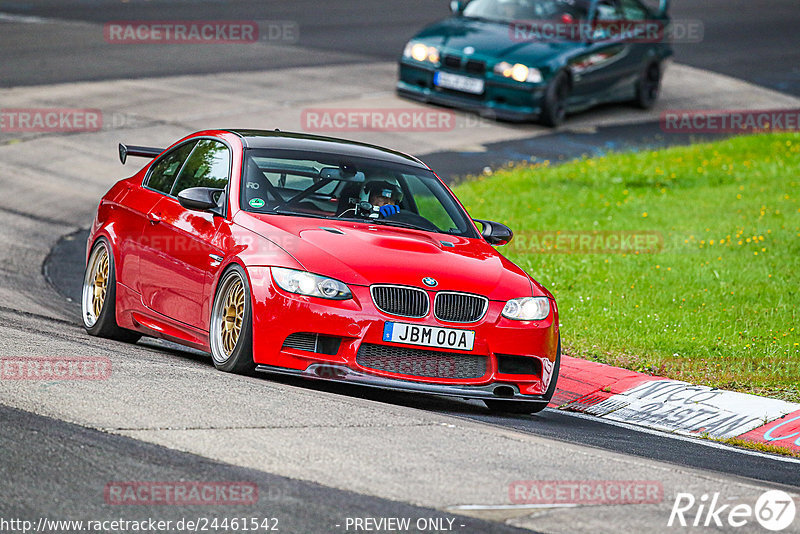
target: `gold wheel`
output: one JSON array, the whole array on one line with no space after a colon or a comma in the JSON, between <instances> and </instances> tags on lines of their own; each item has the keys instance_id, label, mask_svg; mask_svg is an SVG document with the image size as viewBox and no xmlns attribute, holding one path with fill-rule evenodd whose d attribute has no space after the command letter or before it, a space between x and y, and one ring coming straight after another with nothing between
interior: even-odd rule
<instances>
[{"instance_id":1,"label":"gold wheel","mask_svg":"<svg viewBox=\"0 0 800 534\"><path fill-rule=\"evenodd\" d=\"M245 346L250 326L247 322L250 314L250 299L249 288L240 269L233 268L223 275L217 290L212 309L209 338L213 359L216 366L222 370L231 371L239 366L244 354L249 349Z\"/></svg>"},{"instance_id":2,"label":"gold wheel","mask_svg":"<svg viewBox=\"0 0 800 534\"><path fill-rule=\"evenodd\" d=\"M111 280L111 259L108 247L104 242L100 242L94 249L90 257L85 274L82 295L82 310L85 326L90 328L99 320L105 306Z\"/></svg>"},{"instance_id":3,"label":"gold wheel","mask_svg":"<svg viewBox=\"0 0 800 534\"><path fill-rule=\"evenodd\" d=\"M225 302L220 319L221 344L226 356L230 357L238 341L241 332L245 311L245 290L242 282L238 277L228 286L225 298Z\"/></svg>"},{"instance_id":4,"label":"gold wheel","mask_svg":"<svg viewBox=\"0 0 800 534\"><path fill-rule=\"evenodd\" d=\"M93 295L92 304L94 315L98 318L102 310L108 288L109 274L109 257L107 251L103 248L94 268L93 279Z\"/></svg>"}]
</instances>

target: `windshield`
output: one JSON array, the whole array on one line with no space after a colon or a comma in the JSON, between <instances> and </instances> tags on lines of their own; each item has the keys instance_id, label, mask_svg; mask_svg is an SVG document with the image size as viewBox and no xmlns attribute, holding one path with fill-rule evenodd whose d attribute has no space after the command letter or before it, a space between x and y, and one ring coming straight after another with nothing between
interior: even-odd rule
<instances>
[{"instance_id":1,"label":"windshield","mask_svg":"<svg viewBox=\"0 0 800 534\"><path fill-rule=\"evenodd\" d=\"M332 219L361 221L476 238L478 236L464 211L432 172L423 169L369 159L313 152L260 149L250 149L245 152L241 193L241 208L249 212L289 216L302 216Z\"/></svg>"},{"instance_id":2,"label":"windshield","mask_svg":"<svg viewBox=\"0 0 800 534\"><path fill-rule=\"evenodd\" d=\"M508 22L524 20L586 20L588 16L585 3L580 0L471 0L464 9L463 16L501 22Z\"/></svg>"}]
</instances>

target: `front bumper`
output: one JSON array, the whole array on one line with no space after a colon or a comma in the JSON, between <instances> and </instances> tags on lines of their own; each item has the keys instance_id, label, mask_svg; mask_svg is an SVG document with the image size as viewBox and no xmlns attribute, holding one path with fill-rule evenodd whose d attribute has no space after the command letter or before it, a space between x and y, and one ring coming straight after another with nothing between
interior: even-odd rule
<instances>
[{"instance_id":1,"label":"front bumper","mask_svg":"<svg viewBox=\"0 0 800 534\"><path fill-rule=\"evenodd\" d=\"M433 80L436 69L423 67L401 59L399 66L399 78L396 89L399 95L422 102L431 103L468 110L490 118L520 122L537 120L541 111L541 103L545 90L545 85L522 84L510 81L499 81L484 75L484 93L477 95L441 88L434 85ZM454 74L464 74L459 71Z\"/></svg>"},{"instance_id":2,"label":"front bumper","mask_svg":"<svg viewBox=\"0 0 800 534\"><path fill-rule=\"evenodd\" d=\"M554 371L558 343L557 310L553 302L550 316L542 321L513 321L500 316L504 303L491 301L484 317L475 323L457 324L439 321L431 312L425 317L417 319L386 315L374 306L368 287L352 286L353 300L333 301L285 293L272 284L268 267L251 267L248 272L253 293L253 357L259 371L355 383L378 388L482 399L509 399L542 403ZM383 340L384 325L388 321L475 331L473 351L464 351L407 345ZM401 359L410 349L439 362L430 365L397 367L400 371L362 365L368 359L358 358L363 344L364 348L376 347L385 348L389 359L396 353ZM459 369L464 360L477 358L486 363L479 374L450 376L438 370ZM289 336L310 334L336 343L321 342L301 349L288 343ZM531 363L520 371L499 364L510 361ZM415 374L404 374L403 370L414 370Z\"/></svg>"},{"instance_id":3,"label":"front bumper","mask_svg":"<svg viewBox=\"0 0 800 534\"><path fill-rule=\"evenodd\" d=\"M348 383L380 389L416 393L422 393L471 399L478 399L511 400L524 402L539 406L548 404L550 400L543 395L527 395L520 393L518 386L512 383L503 383L499 382L486 385L448 385L442 384L420 383L377 376L353 370L346 366L326 364L313 364L304 371L283 368L266 365L257 365L256 371L268 373Z\"/></svg>"}]
</instances>

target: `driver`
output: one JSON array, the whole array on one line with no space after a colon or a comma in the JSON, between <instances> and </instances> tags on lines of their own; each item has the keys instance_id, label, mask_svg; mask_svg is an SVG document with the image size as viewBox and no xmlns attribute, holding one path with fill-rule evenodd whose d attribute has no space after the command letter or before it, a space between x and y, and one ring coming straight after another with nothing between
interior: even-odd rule
<instances>
[{"instance_id":1,"label":"driver","mask_svg":"<svg viewBox=\"0 0 800 534\"><path fill-rule=\"evenodd\" d=\"M519 14L522 8L517 0L500 0L496 6L497 13L505 20L510 21L517 19L524 18Z\"/></svg>"},{"instance_id":2,"label":"driver","mask_svg":"<svg viewBox=\"0 0 800 534\"><path fill-rule=\"evenodd\" d=\"M365 186L365 190L368 195L368 201L373 206L379 207L379 214L385 218L398 214L400 210L398 203L402 200L402 196L398 187L392 183L382 180L370 181Z\"/></svg>"}]
</instances>

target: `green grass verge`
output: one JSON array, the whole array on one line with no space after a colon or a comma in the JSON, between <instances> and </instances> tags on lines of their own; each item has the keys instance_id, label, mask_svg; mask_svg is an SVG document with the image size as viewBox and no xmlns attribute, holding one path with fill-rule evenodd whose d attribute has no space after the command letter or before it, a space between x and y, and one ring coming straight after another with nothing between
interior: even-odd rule
<instances>
[{"instance_id":1,"label":"green grass verge","mask_svg":"<svg viewBox=\"0 0 800 534\"><path fill-rule=\"evenodd\" d=\"M705 144L584 159L552 167L547 164L514 166L487 176L469 177L453 189L474 217L501 221L515 229L515 241L498 249L552 291L558 302L566 354L690 382L800 401L800 134L762 134ZM542 232L632 232L659 238L658 252L588 253L583 249L565 253L542 252Z\"/></svg>"},{"instance_id":2,"label":"green grass verge","mask_svg":"<svg viewBox=\"0 0 800 534\"><path fill-rule=\"evenodd\" d=\"M761 452L786 456L796 458L800 458L800 454L793 450L787 447L777 446L759 442L736 438L714 439L712 440L736 447L753 450Z\"/></svg>"}]
</instances>

